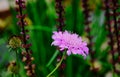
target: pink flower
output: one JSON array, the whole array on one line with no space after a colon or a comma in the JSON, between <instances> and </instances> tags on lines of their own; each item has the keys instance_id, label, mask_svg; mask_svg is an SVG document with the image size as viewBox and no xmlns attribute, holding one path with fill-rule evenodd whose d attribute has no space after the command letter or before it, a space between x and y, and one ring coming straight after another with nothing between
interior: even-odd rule
<instances>
[{"instance_id":1,"label":"pink flower","mask_svg":"<svg viewBox=\"0 0 120 77\"><path fill-rule=\"evenodd\" d=\"M89 52L88 53L89 50L87 46L87 43L81 40L83 39L76 34L72 33L71 33L67 31L62 32L60 31L58 32L57 31L53 32L53 34L52 39L55 40L51 43L53 44L51 45L58 46L62 52L63 50L67 49L67 55L74 54L79 54L83 56L84 56L85 59L86 57L87 56Z\"/></svg>"}]
</instances>

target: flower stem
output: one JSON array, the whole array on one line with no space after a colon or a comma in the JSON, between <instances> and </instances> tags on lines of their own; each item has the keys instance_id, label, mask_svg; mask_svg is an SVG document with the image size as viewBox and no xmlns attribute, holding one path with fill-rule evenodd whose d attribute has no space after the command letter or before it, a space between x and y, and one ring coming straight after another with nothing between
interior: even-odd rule
<instances>
[{"instance_id":1,"label":"flower stem","mask_svg":"<svg viewBox=\"0 0 120 77\"><path fill-rule=\"evenodd\" d=\"M16 52L16 63L18 67L19 64L19 58L18 49Z\"/></svg>"},{"instance_id":2,"label":"flower stem","mask_svg":"<svg viewBox=\"0 0 120 77\"><path fill-rule=\"evenodd\" d=\"M52 57L46 66L47 67L51 66L50 65L54 60L59 53L59 52L60 51L56 50Z\"/></svg>"},{"instance_id":3,"label":"flower stem","mask_svg":"<svg viewBox=\"0 0 120 77\"><path fill-rule=\"evenodd\" d=\"M16 77L16 74L12 73L12 77Z\"/></svg>"},{"instance_id":4,"label":"flower stem","mask_svg":"<svg viewBox=\"0 0 120 77\"><path fill-rule=\"evenodd\" d=\"M60 61L57 65L53 70L53 71L49 73L46 77L50 77L59 67L64 59L65 53L63 53L63 55Z\"/></svg>"},{"instance_id":5,"label":"flower stem","mask_svg":"<svg viewBox=\"0 0 120 77\"><path fill-rule=\"evenodd\" d=\"M11 77L14 77L14 74L12 72Z\"/></svg>"}]
</instances>

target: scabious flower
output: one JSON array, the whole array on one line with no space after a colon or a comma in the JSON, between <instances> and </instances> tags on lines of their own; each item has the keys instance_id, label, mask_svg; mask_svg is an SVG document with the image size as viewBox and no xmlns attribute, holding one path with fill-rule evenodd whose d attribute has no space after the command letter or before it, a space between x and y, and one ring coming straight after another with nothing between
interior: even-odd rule
<instances>
[{"instance_id":1,"label":"scabious flower","mask_svg":"<svg viewBox=\"0 0 120 77\"><path fill-rule=\"evenodd\" d=\"M84 58L86 58L86 56L87 56L89 52L88 53L89 50L87 46L87 43L83 41L81 37L74 33L73 33L66 31L63 32L59 31L58 32L56 31L54 32L53 33L52 39L54 40L52 43L52 45L57 46L61 49L59 50L62 51L66 49L67 51L67 55L75 54L79 54L85 57Z\"/></svg>"}]
</instances>

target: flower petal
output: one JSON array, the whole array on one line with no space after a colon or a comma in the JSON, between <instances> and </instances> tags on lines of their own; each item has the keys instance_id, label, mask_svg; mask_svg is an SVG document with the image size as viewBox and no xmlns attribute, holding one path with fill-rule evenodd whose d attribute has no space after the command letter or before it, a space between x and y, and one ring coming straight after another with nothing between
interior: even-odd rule
<instances>
[{"instance_id":1,"label":"flower petal","mask_svg":"<svg viewBox=\"0 0 120 77\"><path fill-rule=\"evenodd\" d=\"M71 53L71 51L67 50L67 55L70 55Z\"/></svg>"}]
</instances>

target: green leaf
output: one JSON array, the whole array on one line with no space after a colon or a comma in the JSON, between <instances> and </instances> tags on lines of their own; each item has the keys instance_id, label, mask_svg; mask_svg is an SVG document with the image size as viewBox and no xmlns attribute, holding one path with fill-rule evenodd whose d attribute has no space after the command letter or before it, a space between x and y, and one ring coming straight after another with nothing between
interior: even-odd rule
<instances>
[{"instance_id":1,"label":"green leaf","mask_svg":"<svg viewBox=\"0 0 120 77\"><path fill-rule=\"evenodd\" d=\"M49 67L54 60L57 56L59 53L59 51L57 49L48 63L47 63L46 67Z\"/></svg>"}]
</instances>

